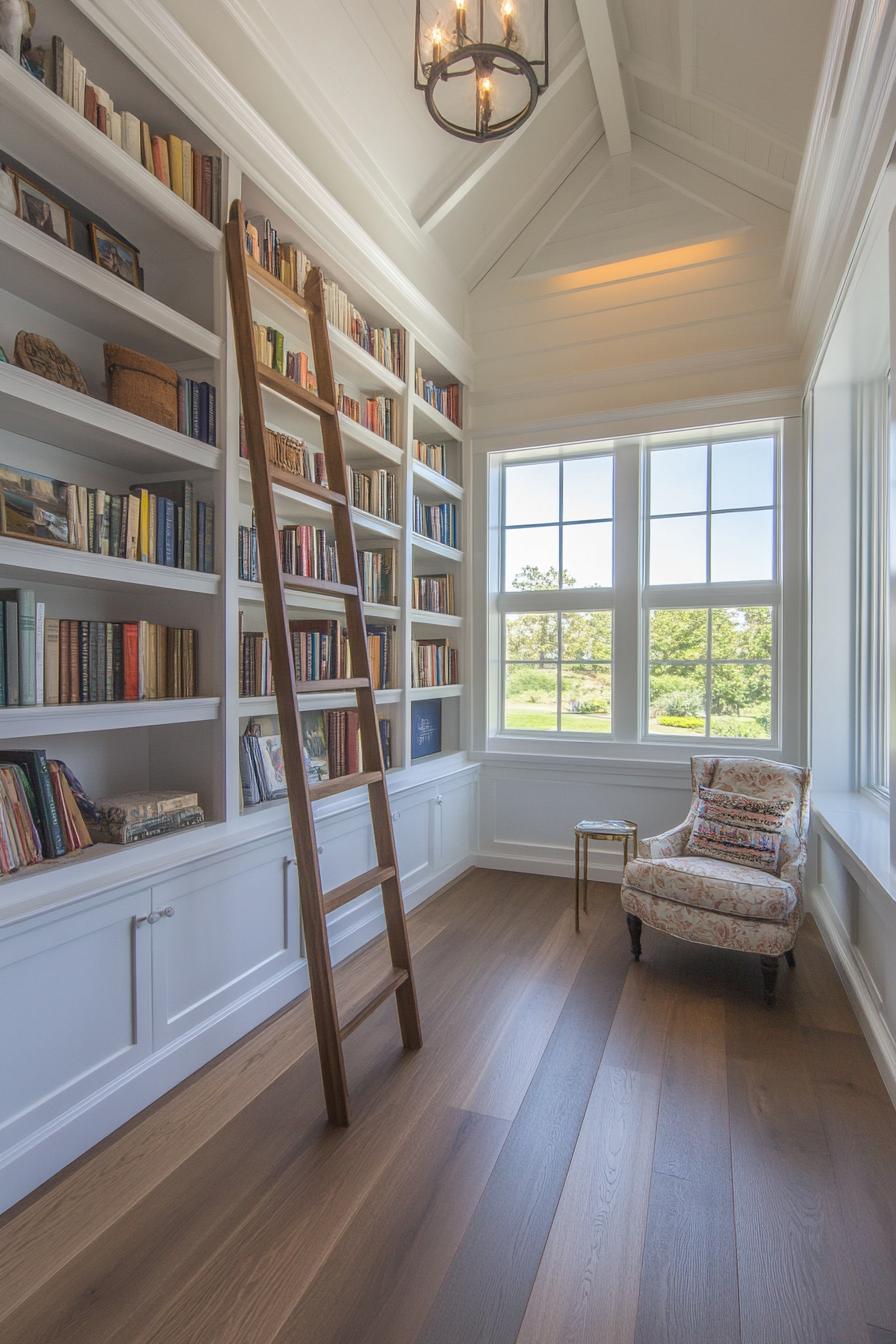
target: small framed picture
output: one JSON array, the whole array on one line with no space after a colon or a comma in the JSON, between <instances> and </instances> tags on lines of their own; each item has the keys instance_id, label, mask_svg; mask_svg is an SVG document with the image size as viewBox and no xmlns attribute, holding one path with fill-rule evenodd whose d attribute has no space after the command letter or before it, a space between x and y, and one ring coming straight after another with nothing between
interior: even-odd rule
<instances>
[{"instance_id":1,"label":"small framed picture","mask_svg":"<svg viewBox=\"0 0 896 1344\"><path fill-rule=\"evenodd\" d=\"M69 247L73 247L72 220L70 210L58 201L43 188L18 171L10 171L15 184L17 197L17 217Z\"/></svg>"},{"instance_id":2,"label":"small framed picture","mask_svg":"<svg viewBox=\"0 0 896 1344\"><path fill-rule=\"evenodd\" d=\"M9 361L5 351L1 345L0 347L0 363L8 363Z\"/></svg>"},{"instance_id":3,"label":"small framed picture","mask_svg":"<svg viewBox=\"0 0 896 1344\"><path fill-rule=\"evenodd\" d=\"M139 251L91 221L89 228L93 258L97 265L121 278L140 289Z\"/></svg>"}]
</instances>

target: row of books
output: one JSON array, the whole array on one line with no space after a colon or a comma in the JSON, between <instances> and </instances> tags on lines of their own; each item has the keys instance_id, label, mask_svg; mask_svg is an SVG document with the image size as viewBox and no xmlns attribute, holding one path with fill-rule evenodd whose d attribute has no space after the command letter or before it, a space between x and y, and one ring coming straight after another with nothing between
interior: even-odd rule
<instances>
[{"instance_id":1,"label":"row of books","mask_svg":"<svg viewBox=\"0 0 896 1344\"><path fill-rule=\"evenodd\" d=\"M206 572L214 571L214 506L195 499L191 481L171 481L132 486L129 494L115 495L103 489L77 485L35 474L26 474L5 465L0 467L0 531L4 535L43 544L57 545L101 555Z\"/></svg>"},{"instance_id":2,"label":"row of books","mask_svg":"<svg viewBox=\"0 0 896 1344\"><path fill-rule=\"evenodd\" d=\"M286 336L277 328L253 321L254 346L256 358L259 362L286 377L306 390L316 394L318 390L316 376L310 365L307 353L302 350L288 350L286 343Z\"/></svg>"},{"instance_id":3,"label":"row of books","mask_svg":"<svg viewBox=\"0 0 896 1344\"><path fill-rule=\"evenodd\" d=\"M358 551L358 563L362 586L363 599L367 602L390 606L396 604L396 554L393 548L388 550Z\"/></svg>"},{"instance_id":4,"label":"row of books","mask_svg":"<svg viewBox=\"0 0 896 1344\"><path fill-rule=\"evenodd\" d=\"M321 451L312 448L304 441L282 432L265 428L265 440L269 462L280 470L327 487L328 483L325 454ZM249 452L244 419L241 415L239 425L239 448L241 457L248 460Z\"/></svg>"},{"instance_id":5,"label":"row of books","mask_svg":"<svg viewBox=\"0 0 896 1344\"><path fill-rule=\"evenodd\" d=\"M397 446L399 445L400 419L395 399L382 395L366 397L363 401L348 394L343 384L337 384L337 406L341 413L356 423L363 424L367 429Z\"/></svg>"},{"instance_id":6,"label":"row of books","mask_svg":"<svg viewBox=\"0 0 896 1344\"><path fill-rule=\"evenodd\" d=\"M431 505L424 504L416 495L413 501L413 530L418 534L438 542L455 548L459 546L458 509L454 503L442 503Z\"/></svg>"},{"instance_id":7,"label":"row of books","mask_svg":"<svg viewBox=\"0 0 896 1344\"><path fill-rule=\"evenodd\" d=\"M415 575L412 579L411 603L414 609L442 614L456 614L454 576L451 574Z\"/></svg>"},{"instance_id":8,"label":"row of books","mask_svg":"<svg viewBox=\"0 0 896 1344\"><path fill-rule=\"evenodd\" d=\"M380 518L391 521L395 520L397 501L396 478L395 473L384 469L374 469L362 471L349 467L349 476L352 505L357 508Z\"/></svg>"},{"instance_id":9,"label":"row of books","mask_svg":"<svg viewBox=\"0 0 896 1344\"><path fill-rule=\"evenodd\" d=\"M358 710L314 711L301 715L301 727L306 767L309 779L316 782L359 771L360 766L359 723ZM285 797L287 792L281 740L268 722L251 721L240 738L240 773L244 808ZM384 769L392 769L391 720L382 716L378 721Z\"/></svg>"},{"instance_id":10,"label":"row of books","mask_svg":"<svg viewBox=\"0 0 896 1344\"><path fill-rule=\"evenodd\" d=\"M0 873L7 875L17 870L90 847L92 840L80 804L81 798L89 811L91 807L80 784L62 761L48 760L43 750L0 751Z\"/></svg>"},{"instance_id":11,"label":"row of books","mask_svg":"<svg viewBox=\"0 0 896 1344\"><path fill-rule=\"evenodd\" d=\"M33 590L20 589L0 594L0 706L101 703L150 699L193 697L196 693L196 631L143 621L115 622L46 617L45 603L36 601Z\"/></svg>"},{"instance_id":12,"label":"row of books","mask_svg":"<svg viewBox=\"0 0 896 1344\"><path fill-rule=\"evenodd\" d=\"M324 279L324 303L327 320L396 375L404 378L405 354L405 334L402 328L376 327L367 322L346 293L335 281ZM246 246L248 254L292 291L301 295L312 263L307 254L293 244L283 242L271 221L263 216L245 220Z\"/></svg>"},{"instance_id":13,"label":"row of books","mask_svg":"<svg viewBox=\"0 0 896 1344\"><path fill-rule=\"evenodd\" d=\"M278 529L281 571L286 574L311 577L339 582L335 543L330 540L324 529L305 524L283 526ZM260 582L260 568L258 554L257 531L254 518L250 526L240 525L238 531L238 576L241 581Z\"/></svg>"},{"instance_id":14,"label":"row of books","mask_svg":"<svg viewBox=\"0 0 896 1344\"><path fill-rule=\"evenodd\" d=\"M413 443L413 454L414 458L433 470L443 475L447 475L447 453L445 444L431 444L414 438Z\"/></svg>"},{"instance_id":15,"label":"row of books","mask_svg":"<svg viewBox=\"0 0 896 1344\"><path fill-rule=\"evenodd\" d=\"M431 379L424 377L422 369L418 368L416 372L415 386L416 394L460 427L460 385L456 382L443 387L437 384Z\"/></svg>"},{"instance_id":16,"label":"row of books","mask_svg":"<svg viewBox=\"0 0 896 1344\"><path fill-rule=\"evenodd\" d=\"M458 684L458 665L457 650L445 639L411 640L411 687L429 687Z\"/></svg>"},{"instance_id":17,"label":"row of books","mask_svg":"<svg viewBox=\"0 0 896 1344\"><path fill-rule=\"evenodd\" d=\"M296 681L309 682L351 677L351 661L346 632L337 621L295 620L290 625ZM266 633L244 631L240 612L240 696L260 697L274 695L274 684L269 642ZM393 626L367 625L367 642L373 689L387 689L391 685L395 635Z\"/></svg>"},{"instance_id":18,"label":"row of books","mask_svg":"<svg viewBox=\"0 0 896 1344\"><path fill-rule=\"evenodd\" d=\"M217 426L216 387L205 381L199 382L178 374L178 432L213 446L217 444Z\"/></svg>"},{"instance_id":19,"label":"row of books","mask_svg":"<svg viewBox=\"0 0 896 1344\"><path fill-rule=\"evenodd\" d=\"M153 134L150 125L132 112L117 110L108 91L88 79L85 67L60 37L54 36L44 48L32 46L28 62L29 68L42 76L45 85L209 221L221 227L221 161L218 156L205 154L193 148L189 142L173 134L166 136Z\"/></svg>"}]
</instances>

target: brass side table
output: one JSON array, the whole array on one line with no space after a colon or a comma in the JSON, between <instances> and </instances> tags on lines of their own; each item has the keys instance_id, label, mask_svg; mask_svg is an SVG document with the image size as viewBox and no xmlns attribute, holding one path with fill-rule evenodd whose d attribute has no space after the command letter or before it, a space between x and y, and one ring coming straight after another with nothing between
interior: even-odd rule
<instances>
[{"instance_id":1,"label":"brass side table","mask_svg":"<svg viewBox=\"0 0 896 1344\"><path fill-rule=\"evenodd\" d=\"M574 829L575 845L575 931L580 932L580 895L583 912L587 914L588 862L589 841L594 840L607 840L622 841L624 866L628 863L630 842L632 842L632 856L637 856L637 824L631 821L618 819L592 820L585 819L577 823Z\"/></svg>"}]
</instances>

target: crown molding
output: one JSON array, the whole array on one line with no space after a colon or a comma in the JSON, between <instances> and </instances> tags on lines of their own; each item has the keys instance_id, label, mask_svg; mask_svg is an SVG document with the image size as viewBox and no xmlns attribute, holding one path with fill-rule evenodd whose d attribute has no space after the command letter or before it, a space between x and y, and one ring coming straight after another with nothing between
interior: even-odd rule
<instances>
[{"instance_id":1,"label":"crown molding","mask_svg":"<svg viewBox=\"0 0 896 1344\"><path fill-rule=\"evenodd\" d=\"M251 171L253 177L296 220L298 228L341 268L358 277L365 290L404 324L423 334L429 351L464 381L472 380L473 352L461 334L309 169L180 26L160 0L74 0L78 8L208 134L223 152ZM417 248L447 279L448 273L444 257L414 224L407 240L415 239ZM455 277L449 281L458 288L458 306L462 311L466 300Z\"/></svg>"},{"instance_id":2,"label":"crown molding","mask_svg":"<svg viewBox=\"0 0 896 1344\"><path fill-rule=\"evenodd\" d=\"M810 353L832 303L863 219L888 160L896 130L896 9L891 0L837 0L801 172L798 182L782 266L782 280L792 294L791 321L798 342Z\"/></svg>"}]
</instances>

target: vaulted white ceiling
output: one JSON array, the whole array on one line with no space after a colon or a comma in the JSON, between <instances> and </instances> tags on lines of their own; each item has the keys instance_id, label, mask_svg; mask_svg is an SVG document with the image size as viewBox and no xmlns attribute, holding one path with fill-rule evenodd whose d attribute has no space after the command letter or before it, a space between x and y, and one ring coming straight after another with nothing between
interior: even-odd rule
<instances>
[{"instance_id":1,"label":"vaulted white ceiling","mask_svg":"<svg viewBox=\"0 0 896 1344\"><path fill-rule=\"evenodd\" d=\"M545 271L572 270L688 243L745 227L746 212L728 192L723 208L712 191L695 191L687 170L694 167L783 213L792 202L829 24L832 0L567 0L551 0L552 84L524 129L488 148L455 140L434 125L412 83L414 0L194 0L166 0L167 6L235 82L281 112L277 128L350 210L353 178L409 231L434 243L469 289L477 285L574 172L578 197L525 264ZM632 137L667 152L661 173L632 152ZM588 156L600 142L611 167Z\"/></svg>"}]
</instances>

